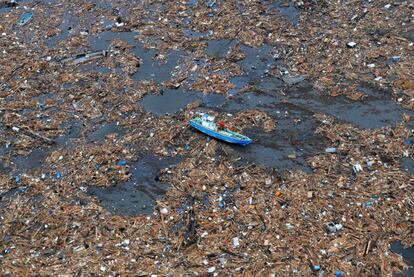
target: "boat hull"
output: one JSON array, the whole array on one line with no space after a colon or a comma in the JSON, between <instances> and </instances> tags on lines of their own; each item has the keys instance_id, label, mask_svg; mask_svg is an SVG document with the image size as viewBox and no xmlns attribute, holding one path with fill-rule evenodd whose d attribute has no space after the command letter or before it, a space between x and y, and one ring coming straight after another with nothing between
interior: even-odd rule
<instances>
[{"instance_id":1,"label":"boat hull","mask_svg":"<svg viewBox=\"0 0 414 277\"><path fill-rule=\"evenodd\" d=\"M210 136L223 141L234 144L241 145L247 145L251 143L253 141L250 139L239 139L223 135L218 132L215 131L205 127L195 122L190 120L189 124L194 128Z\"/></svg>"}]
</instances>

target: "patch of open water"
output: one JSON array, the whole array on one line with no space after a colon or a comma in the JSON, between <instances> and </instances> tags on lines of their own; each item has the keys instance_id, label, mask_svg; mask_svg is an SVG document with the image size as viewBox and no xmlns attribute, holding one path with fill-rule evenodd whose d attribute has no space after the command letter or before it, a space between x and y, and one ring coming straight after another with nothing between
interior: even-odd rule
<instances>
[{"instance_id":1,"label":"patch of open water","mask_svg":"<svg viewBox=\"0 0 414 277\"><path fill-rule=\"evenodd\" d=\"M135 216L141 214L152 214L156 199L164 195L169 187L169 184L159 181L160 170L164 168L173 166L180 162L181 158L177 157L160 158L153 155L146 155L131 165L130 169L131 177L129 181L113 186L104 188L91 186L88 190L88 194L97 198L103 207L116 214L127 216Z\"/></svg>"}]
</instances>

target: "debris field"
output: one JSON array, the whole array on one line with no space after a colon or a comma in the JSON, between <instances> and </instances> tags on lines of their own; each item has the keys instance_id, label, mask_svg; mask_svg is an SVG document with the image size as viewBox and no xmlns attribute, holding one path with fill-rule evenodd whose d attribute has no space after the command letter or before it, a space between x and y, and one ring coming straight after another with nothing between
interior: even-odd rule
<instances>
[{"instance_id":1,"label":"debris field","mask_svg":"<svg viewBox=\"0 0 414 277\"><path fill-rule=\"evenodd\" d=\"M414 3L410 1L241 0L237 1L210 0L144 1L95 0L0 0L0 276L49 275L154 276L410 276L414 239L414 23ZM188 121L200 112L207 112L253 140L251 145L241 147L212 139L190 127Z\"/></svg>"}]
</instances>

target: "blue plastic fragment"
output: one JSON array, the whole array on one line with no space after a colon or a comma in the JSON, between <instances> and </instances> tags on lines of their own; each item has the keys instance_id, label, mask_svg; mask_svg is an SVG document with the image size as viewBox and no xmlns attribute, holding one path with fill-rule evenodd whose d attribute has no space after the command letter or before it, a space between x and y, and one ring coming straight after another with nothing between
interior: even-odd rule
<instances>
[{"instance_id":1,"label":"blue plastic fragment","mask_svg":"<svg viewBox=\"0 0 414 277\"><path fill-rule=\"evenodd\" d=\"M57 179L60 179L62 177L62 173L58 171L58 173L57 171L55 175Z\"/></svg>"},{"instance_id":2,"label":"blue plastic fragment","mask_svg":"<svg viewBox=\"0 0 414 277\"><path fill-rule=\"evenodd\" d=\"M99 163L98 165L97 163L95 166L96 169L99 169L100 167Z\"/></svg>"},{"instance_id":3,"label":"blue plastic fragment","mask_svg":"<svg viewBox=\"0 0 414 277\"><path fill-rule=\"evenodd\" d=\"M369 202L364 203L364 207L368 208L372 207L373 203L372 201L367 201Z\"/></svg>"},{"instance_id":4,"label":"blue plastic fragment","mask_svg":"<svg viewBox=\"0 0 414 277\"><path fill-rule=\"evenodd\" d=\"M125 160L121 160L117 162L118 167L119 166L123 166L127 165L127 161Z\"/></svg>"},{"instance_id":5,"label":"blue plastic fragment","mask_svg":"<svg viewBox=\"0 0 414 277\"><path fill-rule=\"evenodd\" d=\"M16 183L20 183L20 177L19 176L15 176L15 181Z\"/></svg>"},{"instance_id":6,"label":"blue plastic fragment","mask_svg":"<svg viewBox=\"0 0 414 277\"><path fill-rule=\"evenodd\" d=\"M177 210L178 214L182 214L183 210L182 208L178 208Z\"/></svg>"},{"instance_id":7,"label":"blue plastic fragment","mask_svg":"<svg viewBox=\"0 0 414 277\"><path fill-rule=\"evenodd\" d=\"M342 272L340 271L336 271L335 274L335 276L339 276L338 277L342 276Z\"/></svg>"},{"instance_id":8,"label":"blue plastic fragment","mask_svg":"<svg viewBox=\"0 0 414 277\"><path fill-rule=\"evenodd\" d=\"M23 187L19 187L19 189L18 189L20 193L22 193L26 191L26 187L22 186Z\"/></svg>"},{"instance_id":9,"label":"blue plastic fragment","mask_svg":"<svg viewBox=\"0 0 414 277\"><path fill-rule=\"evenodd\" d=\"M216 0L210 0L208 2L207 0L207 5L210 9L211 8L216 4Z\"/></svg>"},{"instance_id":10,"label":"blue plastic fragment","mask_svg":"<svg viewBox=\"0 0 414 277\"><path fill-rule=\"evenodd\" d=\"M314 265L313 268L314 271L318 271L322 268L318 265Z\"/></svg>"},{"instance_id":11,"label":"blue plastic fragment","mask_svg":"<svg viewBox=\"0 0 414 277\"><path fill-rule=\"evenodd\" d=\"M413 145L413 140L408 138L404 140L404 144L409 145Z\"/></svg>"},{"instance_id":12,"label":"blue plastic fragment","mask_svg":"<svg viewBox=\"0 0 414 277\"><path fill-rule=\"evenodd\" d=\"M28 12L23 14L22 14L18 21L17 20L17 25L19 26L23 26L27 24L33 17L33 13L32 12Z\"/></svg>"},{"instance_id":13,"label":"blue plastic fragment","mask_svg":"<svg viewBox=\"0 0 414 277\"><path fill-rule=\"evenodd\" d=\"M220 195L219 198L219 206L220 208L224 208L225 207L225 203L224 203L222 195Z\"/></svg>"}]
</instances>

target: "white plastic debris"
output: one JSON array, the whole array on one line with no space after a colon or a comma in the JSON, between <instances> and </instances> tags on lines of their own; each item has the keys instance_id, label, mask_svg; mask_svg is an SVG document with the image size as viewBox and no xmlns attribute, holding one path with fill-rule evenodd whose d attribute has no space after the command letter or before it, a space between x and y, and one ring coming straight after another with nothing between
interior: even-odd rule
<instances>
[{"instance_id":1,"label":"white plastic debris","mask_svg":"<svg viewBox=\"0 0 414 277\"><path fill-rule=\"evenodd\" d=\"M161 211L162 214L164 215L168 214L168 209L166 208L162 208Z\"/></svg>"},{"instance_id":2,"label":"white plastic debris","mask_svg":"<svg viewBox=\"0 0 414 277\"><path fill-rule=\"evenodd\" d=\"M400 60L401 58L401 56L394 56L390 58L392 59L392 60L396 62Z\"/></svg>"},{"instance_id":3,"label":"white plastic debris","mask_svg":"<svg viewBox=\"0 0 414 277\"><path fill-rule=\"evenodd\" d=\"M362 166L358 163L354 165L353 164L353 169L354 173L361 172L363 171Z\"/></svg>"},{"instance_id":4,"label":"white plastic debris","mask_svg":"<svg viewBox=\"0 0 414 277\"><path fill-rule=\"evenodd\" d=\"M20 129L17 127L12 127L12 130L16 132L19 132Z\"/></svg>"},{"instance_id":5,"label":"white plastic debris","mask_svg":"<svg viewBox=\"0 0 414 277\"><path fill-rule=\"evenodd\" d=\"M326 148L325 151L327 153L336 153L336 148L332 147L328 148Z\"/></svg>"},{"instance_id":6,"label":"white plastic debris","mask_svg":"<svg viewBox=\"0 0 414 277\"><path fill-rule=\"evenodd\" d=\"M215 267L211 267L209 268L208 269L208 273L212 273L215 272L216 268Z\"/></svg>"},{"instance_id":7,"label":"white plastic debris","mask_svg":"<svg viewBox=\"0 0 414 277\"><path fill-rule=\"evenodd\" d=\"M370 68L374 68L375 66L375 64L368 64L367 67Z\"/></svg>"},{"instance_id":8,"label":"white plastic debris","mask_svg":"<svg viewBox=\"0 0 414 277\"><path fill-rule=\"evenodd\" d=\"M330 222L326 224L326 228L328 232L333 233L334 233L342 229L343 227L343 225L341 224L336 224L332 222Z\"/></svg>"},{"instance_id":9,"label":"white plastic debris","mask_svg":"<svg viewBox=\"0 0 414 277\"><path fill-rule=\"evenodd\" d=\"M233 244L233 248L234 246L235 248L239 246L240 246L239 239L238 237L234 237L232 240Z\"/></svg>"},{"instance_id":10,"label":"white plastic debris","mask_svg":"<svg viewBox=\"0 0 414 277\"><path fill-rule=\"evenodd\" d=\"M348 47L353 48L356 46L356 43L353 41L349 42L347 44Z\"/></svg>"}]
</instances>

